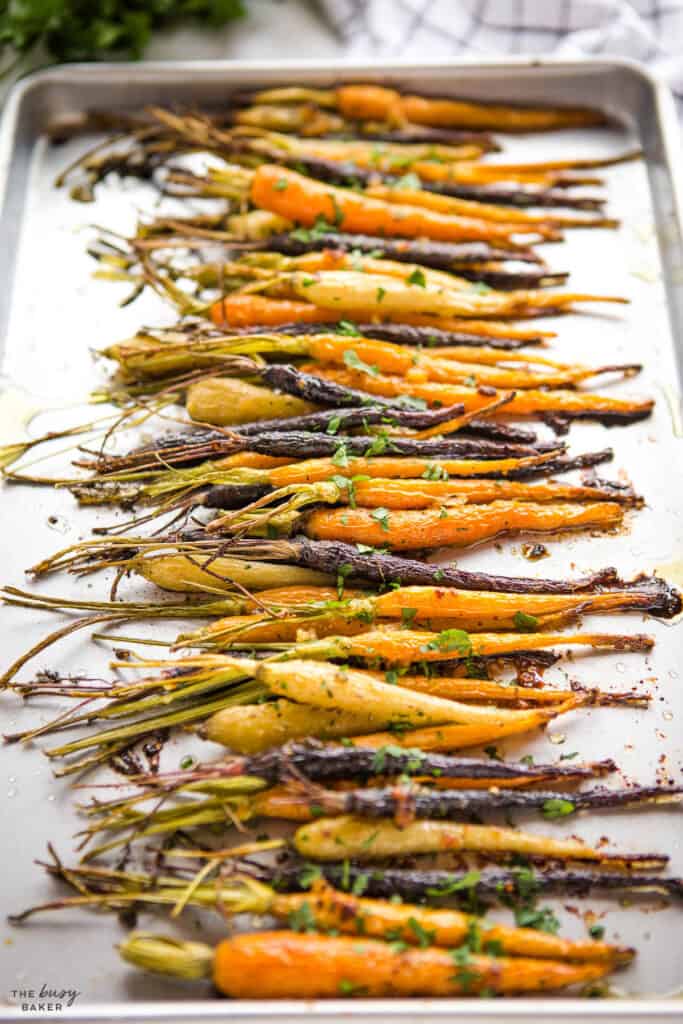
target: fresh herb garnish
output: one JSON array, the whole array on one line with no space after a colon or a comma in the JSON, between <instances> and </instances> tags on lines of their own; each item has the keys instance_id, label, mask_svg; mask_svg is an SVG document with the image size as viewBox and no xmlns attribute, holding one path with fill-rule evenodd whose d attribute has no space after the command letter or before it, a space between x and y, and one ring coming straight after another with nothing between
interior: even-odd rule
<instances>
[{"instance_id":1,"label":"fresh herb garnish","mask_svg":"<svg viewBox=\"0 0 683 1024\"><path fill-rule=\"evenodd\" d=\"M407 284L415 285L424 288L426 287L426 278L424 273L420 268L416 268L406 279Z\"/></svg>"},{"instance_id":2,"label":"fresh herb garnish","mask_svg":"<svg viewBox=\"0 0 683 1024\"><path fill-rule=\"evenodd\" d=\"M407 628L411 627L417 614L418 609L410 607L403 607L401 610L401 617L402 625Z\"/></svg>"},{"instance_id":3,"label":"fresh herb garnish","mask_svg":"<svg viewBox=\"0 0 683 1024\"><path fill-rule=\"evenodd\" d=\"M336 327L336 333L346 336L353 336L355 337L360 336L360 332L355 324L351 321L345 320L340 320Z\"/></svg>"},{"instance_id":4,"label":"fresh herb garnish","mask_svg":"<svg viewBox=\"0 0 683 1024\"><path fill-rule=\"evenodd\" d=\"M300 932L310 932L315 931L315 917L308 901L304 901L288 915L288 922L289 926L293 931Z\"/></svg>"},{"instance_id":5,"label":"fresh herb garnish","mask_svg":"<svg viewBox=\"0 0 683 1024\"><path fill-rule=\"evenodd\" d=\"M520 927L525 927L530 928L551 934L555 934L559 931L560 923L553 911L550 907L544 907L536 908L528 906L523 906L515 909L514 913L515 923Z\"/></svg>"},{"instance_id":6,"label":"fresh herb garnish","mask_svg":"<svg viewBox=\"0 0 683 1024\"><path fill-rule=\"evenodd\" d=\"M389 510L381 507L372 510L370 515L381 527L384 532L389 532Z\"/></svg>"},{"instance_id":7,"label":"fresh herb garnish","mask_svg":"<svg viewBox=\"0 0 683 1024\"><path fill-rule=\"evenodd\" d=\"M542 806L542 813L545 818L550 819L555 819L570 815L575 811L575 805L572 801L562 798L552 798L545 801Z\"/></svg>"},{"instance_id":8,"label":"fresh herb garnish","mask_svg":"<svg viewBox=\"0 0 683 1024\"><path fill-rule=\"evenodd\" d=\"M343 354L343 360L346 366L350 369L365 373L371 376L375 377L379 376L379 371L376 366L370 365L363 361L353 349L346 349Z\"/></svg>"},{"instance_id":9,"label":"fresh herb garnish","mask_svg":"<svg viewBox=\"0 0 683 1024\"><path fill-rule=\"evenodd\" d=\"M533 632L537 630L538 626L538 619L534 616L521 611L516 611L513 619L515 631L523 632Z\"/></svg>"},{"instance_id":10,"label":"fresh herb garnish","mask_svg":"<svg viewBox=\"0 0 683 1024\"><path fill-rule=\"evenodd\" d=\"M468 633L459 629L448 629L441 632L423 648L428 651L436 650L444 652L455 652L464 655L469 655L472 650L472 646L470 637Z\"/></svg>"}]
</instances>

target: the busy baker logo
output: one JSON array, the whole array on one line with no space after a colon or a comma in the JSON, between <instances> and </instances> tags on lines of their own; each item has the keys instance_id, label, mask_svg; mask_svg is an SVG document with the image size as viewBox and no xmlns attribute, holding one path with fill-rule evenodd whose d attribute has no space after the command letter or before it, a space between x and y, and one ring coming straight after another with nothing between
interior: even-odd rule
<instances>
[{"instance_id":1,"label":"the busy baker logo","mask_svg":"<svg viewBox=\"0 0 683 1024\"><path fill-rule=\"evenodd\" d=\"M57 985L51 985L43 983L38 987L32 987L20 988L10 991L10 997L13 1002L18 1003L22 1012L31 1013L58 1013L72 1007L81 994L77 988L64 988Z\"/></svg>"}]
</instances>

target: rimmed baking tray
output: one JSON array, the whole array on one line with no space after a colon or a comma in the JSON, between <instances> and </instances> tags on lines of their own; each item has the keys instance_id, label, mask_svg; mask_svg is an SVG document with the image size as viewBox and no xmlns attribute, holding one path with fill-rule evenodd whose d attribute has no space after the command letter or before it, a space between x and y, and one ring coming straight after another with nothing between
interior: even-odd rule
<instances>
[{"instance_id":1,"label":"rimmed baking tray","mask_svg":"<svg viewBox=\"0 0 683 1024\"><path fill-rule=\"evenodd\" d=\"M559 356L588 361L645 361L643 376L612 391L650 393L659 400L652 420L612 432L586 423L571 428L575 450L614 445L614 471L628 475L648 501L625 534L550 541L550 556L539 564L527 563L516 540L459 556L458 564L509 573L553 576L614 564L626 575L658 568L676 582L683 581L683 473L678 355L683 333L683 192L678 129L671 97L640 66L624 61L552 62L519 60L437 64L249 64L209 62L72 66L37 73L16 86L7 103L0 136L1 235L0 337L4 348L0 422L3 442L38 407L52 410L31 423L31 433L79 419L78 403L98 378L89 353L147 323L171 322L170 315L152 295L117 310L117 287L92 281L85 245L91 220L125 232L157 198L148 185L105 183L92 207L78 205L53 188L54 175L89 144L82 136L59 147L48 143L48 129L93 110L133 110L152 103L190 107L219 107L233 89L292 83L319 87L350 80L389 82L408 89L494 101L600 105L616 119L614 129L506 139L505 159L541 160L551 157L609 154L639 143L646 159L608 171L610 207L624 222L619 232L571 232L565 245L546 249L551 265L571 271L576 289L628 294L633 302L624 315L588 314L557 320ZM45 916L22 928L3 927L0 946L0 1020L25 1019L41 988L79 990L71 1005L58 1012L61 1020L164 1021L336 1021L471 1020L638 1021L681 1018L676 992L683 986L682 910L629 907L594 899L586 904L603 917L608 936L638 946L638 965L614 981L621 998L606 1000L409 1001L289 1003L211 1001L209 989L138 975L121 965L111 947L123 931L115 919L85 913ZM681 630L671 625L632 618L626 628L654 633L658 642L652 656L583 657L563 662L562 675L620 689L647 679L656 697L649 711L585 711L543 736L516 746L548 758L577 749L582 757L615 756L629 778L682 777ZM31 863L51 838L68 860L78 822L69 785L54 780L38 749L2 749L3 863L0 907L8 912L54 896L57 888ZM45 554L87 535L101 514L75 509L69 494L6 487L2 494L3 582L22 585L23 570ZM673 873L683 874L680 813L662 808L640 813L593 816L571 825L553 824L558 833L577 831L591 842L607 834L617 848L668 850ZM111 648L78 635L35 662L65 672L103 674ZM46 615L4 609L3 662L8 662L56 624ZM19 707L15 697L1 695L4 729L27 727L56 713L55 705ZM50 579L40 586L51 594L105 596L106 585L96 577L83 581ZM571 901L554 901L566 934L585 935L585 926ZM195 935L201 918L188 914L180 933ZM169 930L168 920L144 918L140 926ZM626 620L600 618L600 629L621 629ZM177 764L180 740L164 752L169 764ZM210 937L221 934L216 922L203 921Z\"/></svg>"}]
</instances>

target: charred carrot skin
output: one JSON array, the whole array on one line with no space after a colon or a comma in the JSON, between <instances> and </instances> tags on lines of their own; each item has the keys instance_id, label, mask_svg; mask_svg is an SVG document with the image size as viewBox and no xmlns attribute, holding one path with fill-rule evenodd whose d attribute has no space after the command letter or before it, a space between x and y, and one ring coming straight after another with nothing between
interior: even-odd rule
<instances>
[{"instance_id":1,"label":"charred carrot skin","mask_svg":"<svg viewBox=\"0 0 683 1024\"><path fill-rule=\"evenodd\" d=\"M247 758L229 758L215 766L206 766L223 777L243 774L257 776L271 783L283 782L293 775L302 774L317 782L330 782L351 778L366 782L380 774L386 777L396 777L405 774L434 779L464 779L470 784L481 779L492 785L500 785L510 780L530 784L551 779L557 781L573 781L609 772L616 767L612 761L597 762L589 765L564 763L541 765L514 764L510 762L450 757L438 754L424 755L391 747L378 756L376 750L312 742L293 743ZM196 776L192 771L175 774L190 781ZM158 777L160 783L164 783L164 775Z\"/></svg>"},{"instance_id":2,"label":"charred carrot skin","mask_svg":"<svg viewBox=\"0 0 683 1024\"><path fill-rule=\"evenodd\" d=\"M511 335L481 334L481 329L488 327L503 331L506 325L483 321L478 324L480 331L471 331L465 328L451 331L435 327L422 327L403 324L362 322L355 325L359 336L392 342L398 344L422 346L426 348L465 345L476 348L484 345L504 351L515 351L528 346L538 346L544 343L544 339L553 336L552 332L540 332L511 326ZM292 322L278 326L278 333L295 336L302 334L329 333L330 328L327 322L300 323ZM236 333L263 333L259 325L236 329ZM270 300L273 304L279 300ZM357 237L350 235L350 239Z\"/></svg>"},{"instance_id":3,"label":"charred carrot skin","mask_svg":"<svg viewBox=\"0 0 683 1024\"><path fill-rule=\"evenodd\" d=\"M388 900L396 894L412 903L439 903L442 899L458 900L466 906L472 897L495 901L523 896L523 879L518 870L490 867L483 870L475 877L461 869L386 868L381 871L369 872L361 866L337 861L318 865L319 874L333 886L350 888L363 883L366 895ZM679 900L683 898L683 880L679 878L600 870L550 868L542 867L533 871L534 890L539 894L585 897L592 894L618 898L629 892ZM290 892L305 889L309 886L305 862L291 859L278 867L274 876L269 873L268 878L277 889Z\"/></svg>"},{"instance_id":4,"label":"charred carrot skin","mask_svg":"<svg viewBox=\"0 0 683 1024\"><path fill-rule=\"evenodd\" d=\"M549 991L601 978L610 971L612 965L595 963L569 964L554 961L472 955L467 957L467 966L458 969L457 962L448 951L437 948L399 952L389 944L378 940L313 935L279 931L236 936L219 944L215 954L213 980L219 991L235 998L338 998L344 995L357 995L370 997L476 995L484 988L500 993Z\"/></svg>"},{"instance_id":5,"label":"charred carrot skin","mask_svg":"<svg viewBox=\"0 0 683 1024\"><path fill-rule=\"evenodd\" d=\"M256 549L251 541L234 542L230 549L237 555L267 560L270 555L276 561L327 574L336 579L341 565L350 566L347 577L349 585L363 581L381 586L400 579L404 585L443 585L469 590L482 590L522 594L584 593L625 586L613 568L607 568L585 577L562 580L555 579L508 577L460 570L450 565L444 566L378 552L370 554L360 553L355 545L336 542L314 541L299 535L286 541L278 541L269 546L260 541ZM640 577L627 586L641 586L651 594L652 602L648 610L664 617L672 617L681 611L681 597L677 590L658 576Z\"/></svg>"}]
</instances>

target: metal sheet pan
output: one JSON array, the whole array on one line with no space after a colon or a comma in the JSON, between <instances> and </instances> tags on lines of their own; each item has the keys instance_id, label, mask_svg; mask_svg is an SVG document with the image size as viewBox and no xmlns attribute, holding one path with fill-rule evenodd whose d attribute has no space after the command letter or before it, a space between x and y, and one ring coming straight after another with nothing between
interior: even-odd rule
<instances>
[{"instance_id":1,"label":"metal sheet pan","mask_svg":"<svg viewBox=\"0 0 683 1024\"><path fill-rule=\"evenodd\" d=\"M683 580L683 473L678 355L683 334L683 187L675 115L670 97L639 66L626 62L563 63L519 60L506 62L389 65L166 63L135 66L75 66L38 73L16 87L8 102L0 135L1 233L0 335L4 347L0 431L15 438L19 423L38 407L51 409L31 422L31 434L80 419L79 401L104 371L93 366L89 350L125 336L142 323L171 322L169 311L149 295L128 309L117 309L118 287L90 280L91 265L83 250L92 220L125 232L157 196L147 185L105 183L93 207L77 205L51 186L56 173L88 143L82 137L58 148L47 143L46 128L90 109L133 109L151 103L219 106L230 89L290 83L323 86L339 80L371 80L485 100L600 104L619 120L621 128L511 139L505 159L611 153L639 141L646 159L608 171L610 208L624 220L620 232L573 232L565 245L546 249L552 266L571 270L575 288L628 294L633 302L624 315L588 314L557 320L559 357L646 362L642 377L615 387L614 393L651 393L659 400L652 420L609 432L599 426L576 425L570 437L576 450L614 444L614 471L626 473L649 502L622 535L549 541L550 557L535 565L524 560L517 540L460 555L458 564L509 573L551 575L615 564L626 574L659 567L675 580ZM680 907L652 911L591 899L590 908L604 914L607 936L639 947L638 965L614 980L622 999L596 1002L559 999L527 1001L411 1001L297 1004L211 1002L208 989L136 974L119 963L112 947L123 932L116 919L83 913L45 916L18 930L3 924L0 950L0 1019L26 1019L21 990L76 988L79 996L60 1015L63 1020L261 1021L454 1019L487 1022L501 1019L639 1021L681 1018L681 1003L673 999L683 985ZM556 674L621 688L640 679L650 679L656 696L649 712L603 709L585 712L552 729L561 746L542 736L516 747L544 757L578 749L582 757L615 755L627 776L646 783L663 771L680 780L683 759L681 629L633 617L629 627L656 633L657 645L651 656L583 657L562 663ZM31 862L44 854L48 837L67 858L79 823L69 786L54 780L38 749L2 749L3 870L0 876L0 908L4 913L55 896L56 889ZM2 496L3 581L22 585L24 568L47 553L87 535L92 526L113 516L75 509L69 494L6 487ZM683 873L680 813L663 810L585 818L565 829L595 841L605 833L618 848L668 850L673 873ZM102 675L111 647L79 634L36 661L35 667ZM8 662L55 625L51 617L4 609L3 662ZM55 714L55 705L19 707L16 698L2 694L3 729L22 728ZM40 585L52 594L104 596L106 584L96 577L83 582L55 579ZM586 934L584 922L561 901L553 901L568 935ZM163 756L173 766L187 746L196 750L199 740L173 740ZM196 936L201 918L187 915L179 933ZM168 923L145 916L141 926L168 929ZM618 628L624 620L599 619L602 628ZM219 924L205 920L209 936L219 936ZM173 636L175 623L164 624L164 636Z\"/></svg>"}]
</instances>

